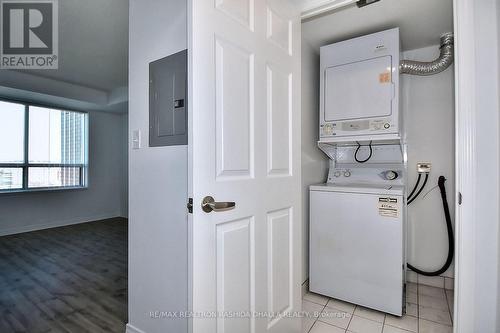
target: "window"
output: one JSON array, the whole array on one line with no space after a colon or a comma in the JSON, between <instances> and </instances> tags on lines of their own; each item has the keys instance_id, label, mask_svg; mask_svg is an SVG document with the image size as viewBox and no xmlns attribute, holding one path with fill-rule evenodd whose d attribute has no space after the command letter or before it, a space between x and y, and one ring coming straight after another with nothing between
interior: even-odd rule
<instances>
[{"instance_id":1,"label":"window","mask_svg":"<svg viewBox=\"0 0 500 333\"><path fill-rule=\"evenodd\" d=\"M0 192L31 190L86 187L87 179L88 115L85 113L55 109L5 101L0 101Z\"/></svg>"}]
</instances>

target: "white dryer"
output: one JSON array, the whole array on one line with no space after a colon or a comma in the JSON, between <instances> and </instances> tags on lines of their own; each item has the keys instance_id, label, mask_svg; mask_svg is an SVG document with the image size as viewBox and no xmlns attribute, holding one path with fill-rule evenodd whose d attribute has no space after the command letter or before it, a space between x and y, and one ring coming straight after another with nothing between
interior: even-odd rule
<instances>
[{"instance_id":1,"label":"white dryer","mask_svg":"<svg viewBox=\"0 0 500 333\"><path fill-rule=\"evenodd\" d=\"M320 52L320 139L325 140L336 141L351 137L355 140L363 140L367 137L377 139L382 137L389 138L399 138L402 128L402 115L399 111L399 76L400 48L399 29L395 28L321 47Z\"/></svg>"},{"instance_id":2,"label":"white dryer","mask_svg":"<svg viewBox=\"0 0 500 333\"><path fill-rule=\"evenodd\" d=\"M353 183L339 184L327 184L310 186L310 291L399 316L403 315L404 299L404 268L405 264L404 243L404 186L383 184L357 184Z\"/></svg>"}]
</instances>

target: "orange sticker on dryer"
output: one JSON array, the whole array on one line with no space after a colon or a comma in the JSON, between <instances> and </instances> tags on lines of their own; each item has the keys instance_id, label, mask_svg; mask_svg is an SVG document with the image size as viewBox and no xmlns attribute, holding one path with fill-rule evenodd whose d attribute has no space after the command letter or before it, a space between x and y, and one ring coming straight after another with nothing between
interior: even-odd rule
<instances>
[{"instance_id":1,"label":"orange sticker on dryer","mask_svg":"<svg viewBox=\"0 0 500 333\"><path fill-rule=\"evenodd\" d=\"M391 74L390 72L387 72L379 74L379 82L382 83L390 83L391 81Z\"/></svg>"}]
</instances>

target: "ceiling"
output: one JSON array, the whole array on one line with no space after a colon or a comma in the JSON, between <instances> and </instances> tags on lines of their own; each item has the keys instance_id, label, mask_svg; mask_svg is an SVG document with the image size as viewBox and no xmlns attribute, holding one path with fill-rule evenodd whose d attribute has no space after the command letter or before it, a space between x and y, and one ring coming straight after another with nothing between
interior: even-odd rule
<instances>
[{"instance_id":1,"label":"ceiling","mask_svg":"<svg viewBox=\"0 0 500 333\"><path fill-rule=\"evenodd\" d=\"M128 0L64 0L59 2L59 70L30 70L24 72L100 90L109 91L127 85L128 79Z\"/></svg>"},{"instance_id":2,"label":"ceiling","mask_svg":"<svg viewBox=\"0 0 500 333\"><path fill-rule=\"evenodd\" d=\"M355 5L350 5L332 12L318 16L314 18L305 20L302 25L302 36L313 47L317 49L321 46L359 36L399 26L400 30L403 50L409 50L438 44L441 33L453 31L453 0L381 0L378 2L360 9ZM302 3L304 9L316 0L293 0Z\"/></svg>"}]
</instances>

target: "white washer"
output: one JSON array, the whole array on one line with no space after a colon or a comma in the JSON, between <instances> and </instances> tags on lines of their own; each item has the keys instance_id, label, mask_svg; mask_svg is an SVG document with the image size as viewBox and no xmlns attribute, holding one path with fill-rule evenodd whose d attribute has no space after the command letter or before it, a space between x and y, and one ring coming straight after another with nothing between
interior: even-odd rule
<instances>
[{"instance_id":1,"label":"white washer","mask_svg":"<svg viewBox=\"0 0 500 333\"><path fill-rule=\"evenodd\" d=\"M399 185L339 184L324 184L310 186L310 291L399 316L403 315L404 257L404 222L403 199L404 187Z\"/></svg>"}]
</instances>

